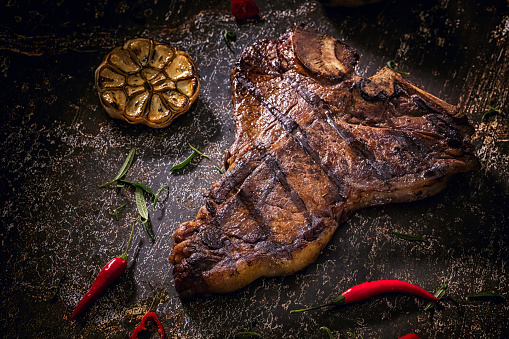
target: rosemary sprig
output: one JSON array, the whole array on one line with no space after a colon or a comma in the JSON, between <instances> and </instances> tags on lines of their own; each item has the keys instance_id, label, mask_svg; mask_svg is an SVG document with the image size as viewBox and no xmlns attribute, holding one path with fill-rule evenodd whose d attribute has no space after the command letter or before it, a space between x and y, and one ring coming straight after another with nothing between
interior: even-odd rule
<instances>
[{"instance_id":1,"label":"rosemary sprig","mask_svg":"<svg viewBox=\"0 0 509 339\"><path fill-rule=\"evenodd\" d=\"M393 60L389 60L387 63L387 67L392 70L402 75L409 75L410 73L397 70L397 63Z\"/></svg>"},{"instance_id":2,"label":"rosemary sprig","mask_svg":"<svg viewBox=\"0 0 509 339\"><path fill-rule=\"evenodd\" d=\"M448 286L449 285L445 284L441 286L434 295L436 298L440 299L444 296ZM424 309L425 311L431 309L436 303L435 301L431 301L429 302L428 302Z\"/></svg>"},{"instance_id":3,"label":"rosemary sprig","mask_svg":"<svg viewBox=\"0 0 509 339\"><path fill-rule=\"evenodd\" d=\"M131 166L134 158L135 152L135 147L133 147L128 154L124 162L119 171L113 180L110 181L99 186L100 187L105 187L115 182L123 177L127 172Z\"/></svg>"}]
</instances>

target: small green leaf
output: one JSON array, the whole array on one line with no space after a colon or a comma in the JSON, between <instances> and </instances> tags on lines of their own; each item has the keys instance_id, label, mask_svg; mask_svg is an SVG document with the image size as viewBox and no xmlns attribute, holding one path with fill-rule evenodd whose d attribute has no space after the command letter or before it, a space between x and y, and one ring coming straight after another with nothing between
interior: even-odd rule
<instances>
[{"instance_id":1,"label":"small green leaf","mask_svg":"<svg viewBox=\"0 0 509 339\"><path fill-rule=\"evenodd\" d=\"M247 332L239 332L235 334L235 337L238 337L243 339L252 338L261 338L263 337L259 334L255 332L249 331L245 331Z\"/></svg>"},{"instance_id":2,"label":"small green leaf","mask_svg":"<svg viewBox=\"0 0 509 339\"><path fill-rule=\"evenodd\" d=\"M194 151L200 155L206 158L210 159L210 157L209 156L204 154L198 150L199 149L192 146L192 145L188 143L189 147Z\"/></svg>"},{"instance_id":3,"label":"small green leaf","mask_svg":"<svg viewBox=\"0 0 509 339\"><path fill-rule=\"evenodd\" d=\"M118 221L119 219L117 212L121 209L125 207L126 205L124 204L118 207L113 210L116 220Z\"/></svg>"},{"instance_id":4,"label":"small green leaf","mask_svg":"<svg viewBox=\"0 0 509 339\"><path fill-rule=\"evenodd\" d=\"M331 331L328 327L324 326L320 327L320 330L322 330L326 331L327 335L328 333L328 338L330 339L334 339L333 335Z\"/></svg>"},{"instance_id":5,"label":"small green leaf","mask_svg":"<svg viewBox=\"0 0 509 339\"><path fill-rule=\"evenodd\" d=\"M152 240L153 241L155 241L155 238L150 231L148 227L149 216L148 211L145 200L143 190L140 186L136 186L135 193L135 197L136 203L140 217L140 220L144 227L147 233Z\"/></svg>"},{"instance_id":6,"label":"small green leaf","mask_svg":"<svg viewBox=\"0 0 509 339\"><path fill-rule=\"evenodd\" d=\"M156 194L154 198L154 202L153 206L155 209L159 196L161 193L165 188L169 188L169 186L168 185L164 185L164 186L160 188L157 194Z\"/></svg>"},{"instance_id":7,"label":"small green leaf","mask_svg":"<svg viewBox=\"0 0 509 339\"><path fill-rule=\"evenodd\" d=\"M402 239L409 241L426 241L426 238L418 236L408 234L400 233L395 231L391 232L396 236Z\"/></svg>"},{"instance_id":8,"label":"small green leaf","mask_svg":"<svg viewBox=\"0 0 509 339\"><path fill-rule=\"evenodd\" d=\"M468 298L503 298L505 301L506 297L504 295L497 293L491 292L487 292L483 291L478 293L468 295Z\"/></svg>"},{"instance_id":9,"label":"small green leaf","mask_svg":"<svg viewBox=\"0 0 509 339\"><path fill-rule=\"evenodd\" d=\"M50 287L54 291L52 295L49 300L55 300L57 296L63 281L65 280L66 276L66 275L64 272L59 279L56 284Z\"/></svg>"},{"instance_id":10,"label":"small green leaf","mask_svg":"<svg viewBox=\"0 0 509 339\"><path fill-rule=\"evenodd\" d=\"M136 182L120 179L119 182L123 184L128 184L133 186L138 187L144 190L148 193L154 196L156 195L153 190L150 189L150 188L143 184L138 182Z\"/></svg>"},{"instance_id":11,"label":"small green leaf","mask_svg":"<svg viewBox=\"0 0 509 339\"><path fill-rule=\"evenodd\" d=\"M68 47L69 50L80 53L92 53L99 52L99 50L98 49L94 49L82 50L71 47Z\"/></svg>"},{"instance_id":12,"label":"small green leaf","mask_svg":"<svg viewBox=\"0 0 509 339\"><path fill-rule=\"evenodd\" d=\"M148 209L147 209L145 200L142 188L138 186L136 186L135 193L135 197L136 203L140 217L140 219L142 223L146 223L147 222L149 218Z\"/></svg>"},{"instance_id":13,"label":"small green leaf","mask_svg":"<svg viewBox=\"0 0 509 339\"><path fill-rule=\"evenodd\" d=\"M124 162L119 171L113 180L103 184L98 187L105 187L109 185L122 178L127 172L131 166L134 158L135 152L135 147L133 147L128 154Z\"/></svg>"},{"instance_id":14,"label":"small green leaf","mask_svg":"<svg viewBox=\"0 0 509 339\"><path fill-rule=\"evenodd\" d=\"M488 105L488 110L485 112L484 113L481 119L481 121L485 121L486 120L491 116L499 114L502 114L501 110L495 108L490 105Z\"/></svg>"},{"instance_id":15,"label":"small green leaf","mask_svg":"<svg viewBox=\"0 0 509 339\"><path fill-rule=\"evenodd\" d=\"M449 285L445 284L441 286L434 295L436 298L440 299L444 296L448 286ZM429 302L428 302L424 309L425 311L431 309L436 303L435 301L431 301Z\"/></svg>"},{"instance_id":16,"label":"small green leaf","mask_svg":"<svg viewBox=\"0 0 509 339\"><path fill-rule=\"evenodd\" d=\"M248 331L238 332L233 336L238 337L244 339L256 337L254 338L261 338L261 335L253 331L253 322L250 322L250 327L249 325L250 330Z\"/></svg>"},{"instance_id":17,"label":"small green leaf","mask_svg":"<svg viewBox=\"0 0 509 339\"><path fill-rule=\"evenodd\" d=\"M217 166L214 166L216 170L217 169L222 175L225 173L224 170Z\"/></svg>"},{"instance_id":18,"label":"small green leaf","mask_svg":"<svg viewBox=\"0 0 509 339\"><path fill-rule=\"evenodd\" d=\"M233 53L234 51L231 45L231 42L236 40L236 36L235 32L231 31L226 31L223 35L224 40L228 48L229 48Z\"/></svg>"},{"instance_id":19,"label":"small green leaf","mask_svg":"<svg viewBox=\"0 0 509 339\"><path fill-rule=\"evenodd\" d=\"M182 168L189 164L198 153L195 151L193 151L191 155L182 162L173 166L170 170L170 171L174 171Z\"/></svg>"},{"instance_id":20,"label":"small green leaf","mask_svg":"<svg viewBox=\"0 0 509 339\"><path fill-rule=\"evenodd\" d=\"M392 70L400 74L404 75L408 75L411 74L407 72L403 72L396 69L397 67L397 65L395 61L393 60L389 60L387 63L387 67Z\"/></svg>"}]
</instances>

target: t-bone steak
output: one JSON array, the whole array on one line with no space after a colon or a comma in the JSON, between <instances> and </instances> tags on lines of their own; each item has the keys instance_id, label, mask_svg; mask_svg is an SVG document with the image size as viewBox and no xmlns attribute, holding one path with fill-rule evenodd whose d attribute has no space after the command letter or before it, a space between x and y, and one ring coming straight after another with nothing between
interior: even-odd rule
<instances>
[{"instance_id":1,"label":"t-bone steak","mask_svg":"<svg viewBox=\"0 0 509 339\"><path fill-rule=\"evenodd\" d=\"M359 57L353 49L332 37L297 24L277 40L262 40L249 47L241 54L231 74L236 135L225 162L227 170L219 181L212 186L195 220L182 223L175 232L173 252L170 257L176 289L182 298L205 294L232 292L263 276L270 277L292 274L313 263L331 238L339 224L360 208L396 202L408 202L428 197L442 190L452 174L475 170L479 166L469 139L473 131L462 111L408 82L396 71L385 67L371 77L361 77L353 71Z\"/></svg>"}]
</instances>

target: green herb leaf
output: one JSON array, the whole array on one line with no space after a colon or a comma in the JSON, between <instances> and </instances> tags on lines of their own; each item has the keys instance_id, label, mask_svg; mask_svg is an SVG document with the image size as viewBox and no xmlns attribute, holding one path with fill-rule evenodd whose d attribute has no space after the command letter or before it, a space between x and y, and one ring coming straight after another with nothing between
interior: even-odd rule
<instances>
[{"instance_id":1,"label":"green herb leaf","mask_svg":"<svg viewBox=\"0 0 509 339\"><path fill-rule=\"evenodd\" d=\"M250 331L247 331L243 332L239 332L235 334L235 337L239 337L244 339L245 338L261 338L263 337L259 334L255 332Z\"/></svg>"},{"instance_id":2,"label":"green herb leaf","mask_svg":"<svg viewBox=\"0 0 509 339\"><path fill-rule=\"evenodd\" d=\"M54 291L52 295L49 300L55 300L57 296L60 289L62 283L65 279L66 275L67 274L63 273L55 285L51 286L51 290L52 288Z\"/></svg>"},{"instance_id":3,"label":"green herb leaf","mask_svg":"<svg viewBox=\"0 0 509 339\"><path fill-rule=\"evenodd\" d=\"M426 238L418 236L407 234L400 233L395 231L391 232L396 236L402 239L410 241L426 241Z\"/></svg>"},{"instance_id":4,"label":"green herb leaf","mask_svg":"<svg viewBox=\"0 0 509 339\"><path fill-rule=\"evenodd\" d=\"M198 153L196 151L192 151L194 152L187 158L182 162L173 166L170 170L171 171L177 170L182 168L189 164Z\"/></svg>"},{"instance_id":5,"label":"green herb leaf","mask_svg":"<svg viewBox=\"0 0 509 339\"><path fill-rule=\"evenodd\" d=\"M223 35L224 40L228 48L229 48L233 53L234 51L231 45L231 42L236 40L236 36L235 32L231 31L226 31Z\"/></svg>"},{"instance_id":6,"label":"green herb leaf","mask_svg":"<svg viewBox=\"0 0 509 339\"><path fill-rule=\"evenodd\" d=\"M136 186L135 193L135 197L136 203L140 217L140 220L143 224L147 222L149 218L148 210L146 204L143 191L141 187L140 186Z\"/></svg>"},{"instance_id":7,"label":"green herb leaf","mask_svg":"<svg viewBox=\"0 0 509 339\"><path fill-rule=\"evenodd\" d=\"M253 331L253 322L250 322L250 331L238 332L233 336L243 338L253 338L253 337L257 338L261 338L261 335Z\"/></svg>"},{"instance_id":8,"label":"green herb leaf","mask_svg":"<svg viewBox=\"0 0 509 339\"><path fill-rule=\"evenodd\" d=\"M116 220L118 221L119 219L117 212L121 209L125 207L126 205L124 204L118 207L113 210Z\"/></svg>"},{"instance_id":9,"label":"green herb leaf","mask_svg":"<svg viewBox=\"0 0 509 339\"><path fill-rule=\"evenodd\" d=\"M155 209L159 196L161 193L165 188L169 188L169 186L168 185L164 185L164 186L160 188L158 192L155 196L154 199L154 204L153 206Z\"/></svg>"},{"instance_id":10,"label":"green herb leaf","mask_svg":"<svg viewBox=\"0 0 509 339\"><path fill-rule=\"evenodd\" d=\"M133 147L128 154L122 166L117 174L113 180L103 184L98 187L105 187L109 185L122 178L127 172L131 166L134 158L135 152L135 147Z\"/></svg>"},{"instance_id":11,"label":"green herb leaf","mask_svg":"<svg viewBox=\"0 0 509 339\"><path fill-rule=\"evenodd\" d=\"M505 301L506 297L503 295L498 293L490 292L483 292L485 291L477 293L468 295L468 298L503 298Z\"/></svg>"},{"instance_id":12,"label":"green herb leaf","mask_svg":"<svg viewBox=\"0 0 509 339\"><path fill-rule=\"evenodd\" d=\"M194 151L200 155L206 158L210 159L210 157L209 156L204 154L198 150L199 149L192 146L192 145L188 143L189 147Z\"/></svg>"},{"instance_id":13,"label":"green herb leaf","mask_svg":"<svg viewBox=\"0 0 509 339\"><path fill-rule=\"evenodd\" d=\"M96 49L80 50L72 47L68 47L69 50L80 53L91 53L100 52L98 51L100 50Z\"/></svg>"},{"instance_id":14,"label":"green herb leaf","mask_svg":"<svg viewBox=\"0 0 509 339\"><path fill-rule=\"evenodd\" d=\"M143 184L142 183L136 182L120 179L119 182L124 184L128 184L134 186L134 187L138 187L144 190L148 193L154 196L156 195L153 190L150 189L150 188Z\"/></svg>"},{"instance_id":15,"label":"green herb leaf","mask_svg":"<svg viewBox=\"0 0 509 339\"><path fill-rule=\"evenodd\" d=\"M484 112L483 117L482 115L481 121L485 121L486 120L491 116L499 114L502 114L501 110L495 108L490 105L488 105L488 111Z\"/></svg>"},{"instance_id":16,"label":"green herb leaf","mask_svg":"<svg viewBox=\"0 0 509 339\"><path fill-rule=\"evenodd\" d=\"M405 75L409 75L410 73L397 70L397 65L395 61L393 60L389 60L387 63L387 67L392 70L400 74Z\"/></svg>"},{"instance_id":17,"label":"green herb leaf","mask_svg":"<svg viewBox=\"0 0 509 339\"><path fill-rule=\"evenodd\" d=\"M222 175L225 173L224 170L217 166L214 166L214 168L218 170Z\"/></svg>"},{"instance_id":18,"label":"green herb leaf","mask_svg":"<svg viewBox=\"0 0 509 339\"><path fill-rule=\"evenodd\" d=\"M324 326L320 327L320 330L323 330L327 332L328 336L329 339L334 339L333 335L331 331L328 327Z\"/></svg>"},{"instance_id":19,"label":"green herb leaf","mask_svg":"<svg viewBox=\"0 0 509 339\"><path fill-rule=\"evenodd\" d=\"M436 298L440 299L444 296L448 286L449 285L445 284L441 286L434 295ZM429 302L428 302L424 309L425 311L431 309L436 303L435 301L431 301Z\"/></svg>"},{"instance_id":20,"label":"green herb leaf","mask_svg":"<svg viewBox=\"0 0 509 339\"><path fill-rule=\"evenodd\" d=\"M136 186L135 193L135 197L136 203L140 217L140 220L144 227L147 233L152 240L153 241L155 241L155 238L150 231L148 227L148 223L149 217L148 211L145 200L143 190L140 186Z\"/></svg>"}]
</instances>

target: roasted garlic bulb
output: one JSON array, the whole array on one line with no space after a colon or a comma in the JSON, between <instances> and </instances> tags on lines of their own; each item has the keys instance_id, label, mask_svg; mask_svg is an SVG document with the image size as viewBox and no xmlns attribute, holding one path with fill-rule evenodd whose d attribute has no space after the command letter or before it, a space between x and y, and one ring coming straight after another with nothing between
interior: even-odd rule
<instances>
[{"instance_id":1,"label":"roasted garlic bulb","mask_svg":"<svg viewBox=\"0 0 509 339\"><path fill-rule=\"evenodd\" d=\"M200 84L196 68L190 56L186 53L166 44L140 38L127 41L124 46L115 48L107 55L95 72L95 81L101 103L111 117L121 119L132 124L140 123L156 128L167 127L174 119L188 111L198 96Z\"/></svg>"}]
</instances>

